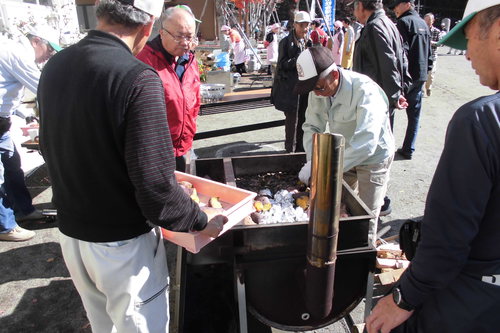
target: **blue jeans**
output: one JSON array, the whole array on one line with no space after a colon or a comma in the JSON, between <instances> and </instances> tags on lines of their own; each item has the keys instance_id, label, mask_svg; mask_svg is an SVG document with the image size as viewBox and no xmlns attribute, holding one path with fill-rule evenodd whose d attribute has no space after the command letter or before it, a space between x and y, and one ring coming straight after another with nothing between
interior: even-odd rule
<instances>
[{"instance_id":1,"label":"blue jeans","mask_svg":"<svg viewBox=\"0 0 500 333\"><path fill-rule=\"evenodd\" d=\"M16 214L27 215L33 212L35 209L32 203L32 199L25 183L24 173L21 167L21 163L20 156L16 148L14 148L14 154L10 157L6 154L1 154L1 161L4 167L4 185L6 197L4 195L4 206L11 208L15 211Z\"/></svg>"},{"instance_id":2,"label":"blue jeans","mask_svg":"<svg viewBox=\"0 0 500 333\"><path fill-rule=\"evenodd\" d=\"M0 191L0 233L6 233L18 226L15 220L13 211L9 208L4 206L4 199L5 193L3 187L4 186L1 186Z\"/></svg>"},{"instance_id":3,"label":"blue jeans","mask_svg":"<svg viewBox=\"0 0 500 333\"><path fill-rule=\"evenodd\" d=\"M408 104L408 106L406 110L408 122L405 137L403 142L402 149L405 153L412 154L415 150L415 144L419 126L419 120L421 112L422 100L423 95L422 90L425 81L416 81L410 88L406 97Z\"/></svg>"}]
</instances>

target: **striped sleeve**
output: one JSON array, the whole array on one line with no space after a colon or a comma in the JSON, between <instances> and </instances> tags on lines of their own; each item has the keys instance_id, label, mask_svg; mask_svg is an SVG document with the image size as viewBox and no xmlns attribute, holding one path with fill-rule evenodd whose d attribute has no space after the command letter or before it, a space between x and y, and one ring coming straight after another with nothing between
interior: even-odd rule
<instances>
[{"instance_id":1,"label":"striped sleeve","mask_svg":"<svg viewBox=\"0 0 500 333\"><path fill-rule=\"evenodd\" d=\"M174 175L175 165L175 159L167 119L163 87L157 74L152 70L148 69L141 73L134 82L125 117L125 157L129 176L135 188L136 199L145 217L152 223L174 231L202 230L206 226L207 217L198 206L178 185Z\"/></svg>"}]
</instances>

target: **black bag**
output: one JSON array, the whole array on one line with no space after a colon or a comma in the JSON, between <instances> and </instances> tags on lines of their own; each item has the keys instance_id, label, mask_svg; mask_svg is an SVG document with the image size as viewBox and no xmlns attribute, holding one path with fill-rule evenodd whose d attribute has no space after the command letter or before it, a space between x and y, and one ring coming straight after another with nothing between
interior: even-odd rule
<instances>
[{"instance_id":1,"label":"black bag","mask_svg":"<svg viewBox=\"0 0 500 333\"><path fill-rule=\"evenodd\" d=\"M402 225L399 232L399 237L400 247L402 251L405 255L408 260L412 260L415 255L421 235L421 222L410 219L407 219Z\"/></svg>"}]
</instances>

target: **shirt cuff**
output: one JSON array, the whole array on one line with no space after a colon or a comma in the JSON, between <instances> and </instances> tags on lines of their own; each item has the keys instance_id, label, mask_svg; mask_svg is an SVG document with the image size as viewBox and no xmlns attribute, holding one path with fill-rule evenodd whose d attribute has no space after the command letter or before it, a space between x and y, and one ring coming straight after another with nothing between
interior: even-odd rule
<instances>
[{"instance_id":1,"label":"shirt cuff","mask_svg":"<svg viewBox=\"0 0 500 333\"><path fill-rule=\"evenodd\" d=\"M192 230L195 231L200 231L206 228L206 227L208 223L208 217L204 212L200 210L198 214L196 223L193 225Z\"/></svg>"}]
</instances>

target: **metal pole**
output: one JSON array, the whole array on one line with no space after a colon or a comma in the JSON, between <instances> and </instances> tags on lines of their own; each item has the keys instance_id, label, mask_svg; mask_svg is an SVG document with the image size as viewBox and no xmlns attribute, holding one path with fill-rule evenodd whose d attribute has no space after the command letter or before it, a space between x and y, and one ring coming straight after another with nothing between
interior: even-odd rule
<instances>
[{"instance_id":1,"label":"metal pole","mask_svg":"<svg viewBox=\"0 0 500 333\"><path fill-rule=\"evenodd\" d=\"M343 159L345 140L342 135L334 134L321 134L315 133L313 137L311 184L310 218L308 229L308 235L305 302L308 310L313 318L320 319L325 318L332 311L333 301L335 265L337 254L337 242L339 226L341 193L342 187Z\"/></svg>"},{"instance_id":2,"label":"metal pole","mask_svg":"<svg viewBox=\"0 0 500 333\"><path fill-rule=\"evenodd\" d=\"M324 12L321 5L320 0L316 0L322 16L325 21L326 24L328 25L329 22L327 22ZM330 27L327 27L326 31L329 37L332 38L332 33L331 35ZM333 26L333 21L332 24Z\"/></svg>"}]
</instances>

